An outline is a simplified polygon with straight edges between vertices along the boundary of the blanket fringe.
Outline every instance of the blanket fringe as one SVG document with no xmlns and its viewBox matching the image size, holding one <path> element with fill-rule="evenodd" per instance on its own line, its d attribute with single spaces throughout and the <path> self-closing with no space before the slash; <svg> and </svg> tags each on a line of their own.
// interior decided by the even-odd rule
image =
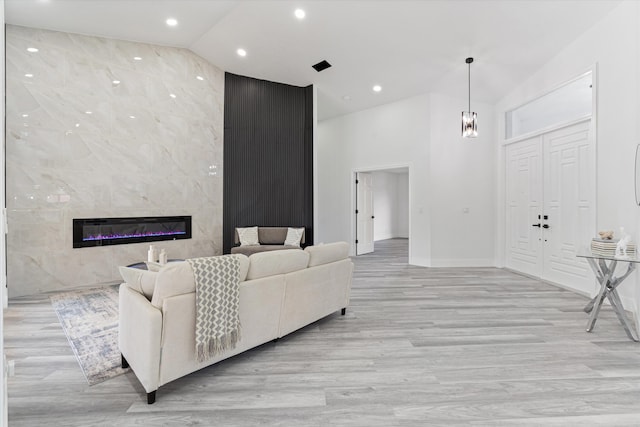
<svg viewBox="0 0 640 427">
<path fill-rule="evenodd" d="M 228 350 L 233 349 L 241 338 L 241 329 L 239 324 L 238 328 L 230 333 L 220 337 L 213 337 L 209 338 L 208 342 L 198 344 L 196 351 L 197 362 L 203 362 L 211 358 Z"/>
</svg>

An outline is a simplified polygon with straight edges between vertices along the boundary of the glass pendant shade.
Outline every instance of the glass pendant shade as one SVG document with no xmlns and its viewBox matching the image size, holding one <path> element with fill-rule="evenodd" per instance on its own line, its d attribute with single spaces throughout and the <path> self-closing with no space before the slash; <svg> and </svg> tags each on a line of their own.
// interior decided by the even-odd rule
<svg viewBox="0 0 640 427">
<path fill-rule="evenodd" d="M 477 114 L 474 112 L 462 111 L 462 137 L 469 138 L 474 138 L 478 136 L 477 127 Z"/>
</svg>

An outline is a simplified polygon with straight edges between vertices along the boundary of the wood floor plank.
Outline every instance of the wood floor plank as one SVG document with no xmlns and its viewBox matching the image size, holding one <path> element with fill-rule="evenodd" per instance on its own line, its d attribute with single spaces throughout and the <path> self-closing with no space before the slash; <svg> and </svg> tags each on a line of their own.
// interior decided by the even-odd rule
<svg viewBox="0 0 640 427">
<path fill-rule="evenodd" d="M 9 421 L 11 426 L 187 426 L 192 425 L 243 426 L 326 426 L 525 425 L 573 426 L 578 425 L 640 425 L 640 345 L 629 341 L 610 307 L 604 306 L 593 334 L 585 332 L 587 316 L 582 310 L 588 299 L 543 282 L 496 268 L 425 268 L 407 265 L 408 240 L 393 239 L 375 243 L 375 253 L 354 258 L 355 268 L 351 300 L 345 316 L 335 313 L 274 343 L 269 343 L 160 387 L 155 405 L 147 405 L 144 391 L 132 372 L 89 388 L 46 295 L 12 299 L 5 313 L 5 350 L 9 359 L 15 361 L 16 375 L 9 379 Z"/>
</svg>

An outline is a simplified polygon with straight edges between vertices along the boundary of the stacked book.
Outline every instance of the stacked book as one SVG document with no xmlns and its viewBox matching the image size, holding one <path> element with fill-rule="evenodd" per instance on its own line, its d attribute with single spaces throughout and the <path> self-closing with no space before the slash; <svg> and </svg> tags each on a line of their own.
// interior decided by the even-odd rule
<svg viewBox="0 0 640 427">
<path fill-rule="evenodd" d="M 591 242 L 591 251 L 593 255 L 601 256 L 606 257 L 614 257 L 619 239 L 607 239 L 593 238 Z M 635 255 L 636 251 L 636 244 L 631 242 L 627 244 L 627 255 Z"/>
</svg>

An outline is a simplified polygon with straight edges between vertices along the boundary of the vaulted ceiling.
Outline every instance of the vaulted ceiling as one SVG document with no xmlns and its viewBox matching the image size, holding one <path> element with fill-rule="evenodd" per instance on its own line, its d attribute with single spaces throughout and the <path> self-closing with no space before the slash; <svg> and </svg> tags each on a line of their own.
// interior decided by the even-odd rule
<svg viewBox="0 0 640 427">
<path fill-rule="evenodd" d="M 312 84 L 318 87 L 318 108 L 320 120 L 372 107 L 427 92 L 438 92 L 461 98 L 461 110 L 465 109 L 467 92 L 467 66 L 464 60 L 469 56 L 476 58 L 471 67 L 472 100 L 494 103 L 535 71 L 621 2 L 616 0 L 278 0 L 231 1 L 204 0 L 5 0 L 5 21 L 9 24 L 188 48 L 226 71 L 247 76 L 301 86 Z M 333 67 L 318 73 L 310 66 L 326 59 Z M 304 19 L 297 19 L 293 12 L 299 8 L 306 12 Z M 179 22 L 171 28 L 164 22 L 170 17 Z M 241 58 L 236 52 L 238 48 L 246 49 L 247 55 Z M 372 90 L 373 85 L 380 85 L 382 89 L 379 93 Z"/>
</svg>

